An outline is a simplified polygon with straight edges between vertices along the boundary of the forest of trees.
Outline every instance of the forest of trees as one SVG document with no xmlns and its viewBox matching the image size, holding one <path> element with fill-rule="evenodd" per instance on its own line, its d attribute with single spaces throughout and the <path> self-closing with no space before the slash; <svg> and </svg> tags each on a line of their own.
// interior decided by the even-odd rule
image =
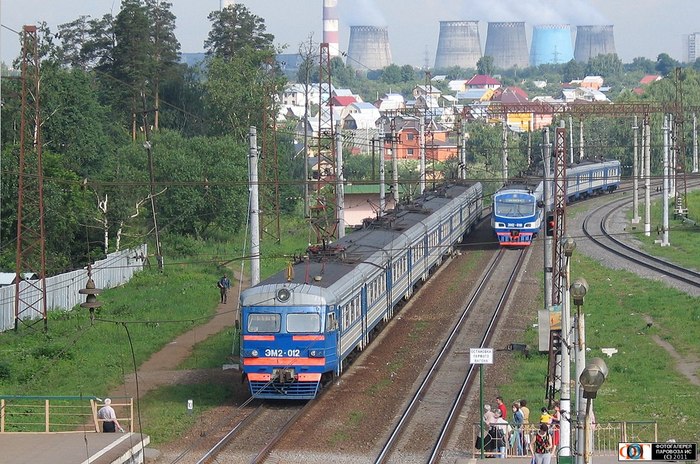
<svg viewBox="0 0 700 464">
<path fill-rule="evenodd" d="M 262 20 L 240 4 L 210 14 L 211 29 L 205 42 L 206 60 L 197 67 L 180 63 L 180 49 L 170 3 L 154 0 L 122 0 L 120 13 L 99 18 L 80 17 L 51 31 L 45 24 L 39 24 L 40 98 L 47 262 L 49 274 L 80 267 L 107 252 L 153 239 L 149 194 L 152 187 L 165 253 L 186 253 L 190 242 L 233 233 L 245 225 L 248 207 L 248 127 L 257 126 L 261 145 L 278 151 L 281 211 L 298 212 L 305 161 L 295 151 L 293 126 L 277 124 L 272 141 L 279 94 L 287 82 L 274 57 L 280 52 Z M 517 70 L 493 70 L 486 59 L 482 64 L 487 71 L 500 72 L 503 83 L 527 88 L 533 80 L 545 80 L 550 84 L 545 91 L 554 93 L 560 83 L 589 74 L 601 74 L 612 87 L 611 98 L 617 101 L 670 101 L 678 97 L 673 75 L 679 64 L 664 53 L 655 62 L 641 57 L 625 65 L 614 55 L 597 57 L 585 66 L 575 62 Z M 0 216 L 0 269 L 15 269 L 19 159 L 22 124 L 21 79 L 6 79 L 3 83 L 2 125 L 2 174 Z M 416 84 L 424 82 L 427 73 L 409 66 L 390 65 L 383 70 L 360 73 L 336 58 L 332 63 L 333 84 L 352 89 L 370 101 L 390 89 L 407 95 Z M 590 151 L 603 156 L 630 160 L 631 118 L 586 123 Z M 470 162 L 500 170 L 501 130 L 477 121 L 468 125 Z M 689 105 L 700 105 L 700 85 L 697 62 L 682 69 L 683 102 Z M 527 135 L 512 135 L 510 155 L 514 166 L 526 156 Z M 642 75 L 655 72 L 669 77 L 651 85 L 641 97 L 632 91 Z M 25 148 L 32 150 L 31 140 L 35 130 L 33 109 L 25 112 Z M 318 79 L 314 55 L 310 52 L 301 78 Z M 361 160 L 347 160 L 348 175 L 367 176 Z M 478 70 L 457 69 L 443 70 L 451 78 L 469 77 Z M 153 161 L 153 186 L 150 182 L 149 154 Z M 11 65 L 21 70 L 21 56 Z"/>
</svg>

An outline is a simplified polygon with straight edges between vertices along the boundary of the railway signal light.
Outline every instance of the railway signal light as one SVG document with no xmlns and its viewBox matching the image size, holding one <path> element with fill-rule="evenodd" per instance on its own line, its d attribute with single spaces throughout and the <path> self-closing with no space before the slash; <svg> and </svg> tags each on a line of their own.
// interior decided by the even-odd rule
<svg viewBox="0 0 700 464">
<path fill-rule="evenodd" d="M 545 229 L 546 227 L 546 236 L 550 237 L 554 236 L 554 231 L 556 226 L 555 221 L 554 214 L 548 213 L 546 216 Z"/>
</svg>

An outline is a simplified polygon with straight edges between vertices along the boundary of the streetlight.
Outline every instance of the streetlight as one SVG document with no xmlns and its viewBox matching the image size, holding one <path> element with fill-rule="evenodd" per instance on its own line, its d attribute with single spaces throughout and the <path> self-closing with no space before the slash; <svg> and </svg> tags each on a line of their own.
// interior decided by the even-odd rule
<svg viewBox="0 0 700 464">
<path fill-rule="evenodd" d="M 583 390 L 583 395 L 586 400 L 586 404 L 584 437 L 584 464 L 591 464 L 591 415 L 590 417 L 591 409 L 592 399 L 596 398 L 598 391 L 606 379 L 608 373 L 608 369 L 604 361 L 600 358 L 593 358 L 588 363 L 578 379 Z"/>
<path fill-rule="evenodd" d="M 562 311 L 562 318 L 561 325 L 562 337 L 561 360 L 562 364 L 561 377 L 560 420 L 559 424 L 560 430 L 560 457 L 566 457 L 565 461 L 570 462 L 571 450 L 570 411 L 571 411 L 570 390 L 571 392 L 570 381 L 571 355 L 570 354 L 570 329 L 571 325 L 570 320 L 571 317 L 569 295 L 570 273 L 570 259 L 576 247 L 576 243 L 570 236 L 566 235 L 563 241 L 563 251 L 566 258 L 566 269 Z"/>
<path fill-rule="evenodd" d="M 576 367 L 576 379 L 580 379 L 585 363 L 585 319 L 581 307 L 584 303 L 584 298 L 588 290 L 588 285 L 585 279 L 579 277 L 570 285 L 570 293 L 574 303 L 577 307 L 576 328 L 576 355 L 575 359 Z M 583 403 L 583 393 L 579 382 L 576 389 L 577 427 L 577 464 L 583 464 L 584 459 L 580 447 L 584 442 L 584 430 L 581 426 L 581 419 L 585 413 L 582 407 Z"/>
</svg>

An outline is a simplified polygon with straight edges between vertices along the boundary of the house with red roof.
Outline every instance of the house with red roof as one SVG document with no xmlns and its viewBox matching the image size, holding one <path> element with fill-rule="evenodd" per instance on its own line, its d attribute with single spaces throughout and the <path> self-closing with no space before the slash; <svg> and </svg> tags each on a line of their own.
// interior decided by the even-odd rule
<svg viewBox="0 0 700 464">
<path fill-rule="evenodd" d="M 477 74 L 467 81 L 466 86 L 467 89 L 495 89 L 501 87 L 501 82 L 494 78 L 490 76 L 486 75 Z"/>
</svg>

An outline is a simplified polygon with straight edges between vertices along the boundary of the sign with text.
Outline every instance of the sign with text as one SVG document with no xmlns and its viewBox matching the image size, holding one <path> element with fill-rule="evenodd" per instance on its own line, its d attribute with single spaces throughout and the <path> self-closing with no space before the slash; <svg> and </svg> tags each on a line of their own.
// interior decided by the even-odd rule
<svg viewBox="0 0 700 464">
<path fill-rule="evenodd" d="M 470 348 L 470 364 L 493 364 L 493 348 Z"/>
<path fill-rule="evenodd" d="M 691 443 L 664 442 L 662 443 L 619 443 L 618 461 L 636 460 L 637 461 L 697 461 L 697 444 Z"/>
</svg>

